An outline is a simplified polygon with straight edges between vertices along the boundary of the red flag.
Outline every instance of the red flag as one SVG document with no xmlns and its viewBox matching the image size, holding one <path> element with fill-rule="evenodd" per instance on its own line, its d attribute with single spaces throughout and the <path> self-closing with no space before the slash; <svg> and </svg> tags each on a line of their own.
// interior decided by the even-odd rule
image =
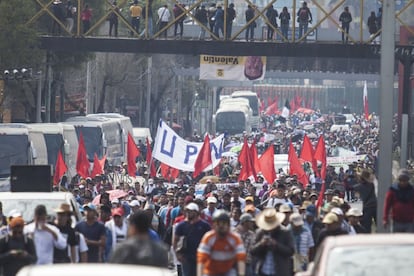
<svg viewBox="0 0 414 276">
<path fill-rule="evenodd" d="M 96 177 L 94 176 L 99 175 L 103 174 L 103 167 L 101 162 L 98 158 L 97 154 L 95 152 L 94 156 L 94 160 L 93 167 L 91 174 L 92 177 Z"/>
<path fill-rule="evenodd" d="M 270 145 L 266 150 L 261 156 L 259 159 L 260 166 L 262 174 L 268 183 L 273 183 L 276 178 L 276 173 L 274 163 L 274 150 L 273 145 Z"/>
<path fill-rule="evenodd" d="M 58 185 L 60 180 L 67 170 L 67 167 L 63 158 L 61 151 L 59 150 L 55 167 L 53 182 L 55 186 Z"/>
<path fill-rule="evenodd" d="M 89 161 L 87 157 L 87 154 L 83 137 L 82 132 L 80 132 L 79 137 L 79 145 L 77 155 L 76 169 L 77 173 L 78 174 L 83 178 L 87 178 L 89 175 L 89 168 L 90 166 Z"/>
<path fill-rule="evenodd" d="M 146 139 L 146 146 L 147 150 L 146 155 L 146 161 L 148 166 L 150 166 L 150 170 L 149 173 L 150 177 L 155 177 L 156 175 L 156 170 L 154 162 L 152 162 L 152 151 L 150 143 L 148 137 Z"/>
<path fill-rule="evenodd" d="M 326 187 L 325 183 L 326 175 L 327 160 L 326 159 L 326 151 L 325 142 L 323 137 L 322 134 L 319 138 L 317 145 L 315 150 L 314 159 L 321 162 L 322 163 L 320 175 L 322 180 L 322 185 L 321 190 L 319 194 L 316 206 L 319 207 L 322 205 L 324 195 Z"/>
<path fill-rule="evenodd" d="M 127 159 L 128 171 L 128 175 L 136 177 L 135 176 L 135 175 L 137 168 L 136 163 L 136 159 L 140 154 L 140 152 L 137 146 L 136 145 L 134 140 L 131 134 L 129 133 L 128 132 L 127 151 Z"/>
<path fill-rule="evenodd" d="M 256 142 L 254 141 L 250 148 L 249 153 L 250 151 L 250 156 L 251 166 L 253 170 L 253 175 L 256 181 L 257 179 L 257 173 L 261 171 L 260 165 L 258 157 Z"/>
<path fill-rule="evenodd" d="M 195 162 L 194 167 L 193 177 L 195 178 L 205 169 L 210 165 L 212 164 L 211 154 L 210 143 L 210 139 L 208 133 L 205 137 L 203 145 L 199 153 Z"/>
<path fill-rule="evenodd" d="M 365 120 L 369 120 L 369 113 L 368 98 L 367 83 L 365 80 L 364 85 L 363 94 L 363 98 L 364 114 Z"/>
<path fill-rule="evenodd" d="M 268 106 L 265 111 L 265 115 L 269 115 L 268 116 L 277 114 L 279 113 L 278 106 L 278 102 L 274 102 L 274 103 Z"/>
<path fill-rule="evenodd" d="M 107 158 L 105 154 L 101 160 L 99 160 L 99 162 L 101 166 L 103 171 L 104 171 L 105 167 L 106 160 Z"/>
<path fill-rule="evenodd" d="M 177 178 L 179 175 L 179 170 L 175 168 L 170 167 L 167 165 L 163 163 L 162 162 L 160 166 L 161 174 L 165 180 L 166 179 L 170 181 L 173 179 Z"/>
<path fill-rule="evenodd" d="M 247 140 L 245 137 L 244 140 L 242 148 L 239 154 L 238 160 L 241 165 L 241 168 L 238 180 L 244 180 L 253 175 L 253 171 L 252 164 L 250 157 L 250 152 Z"/>
<path fill-rule="evenodd" d="M 303 160 L 311 163 L 312 167 L 313 170 L 315 174 L 318 174 L 317 167 L 317 163 L 315 159 L 314 158 L 314 150 L 311 142 L 308 136 L 305 134 L 303 142 L 303 144 L 300 157 Z"/>
<path fill-rule="evenodd" d="M 289 167 L 289 174 L 292 175 L 296 174 L 299 182 L 302 183 L 303 187 L 305 187 L 309 182 L 308 178 L 298 158 L 295 150 L 293 146 L 292 142 L 290 142 L 288 155 Z"/>
</svg>

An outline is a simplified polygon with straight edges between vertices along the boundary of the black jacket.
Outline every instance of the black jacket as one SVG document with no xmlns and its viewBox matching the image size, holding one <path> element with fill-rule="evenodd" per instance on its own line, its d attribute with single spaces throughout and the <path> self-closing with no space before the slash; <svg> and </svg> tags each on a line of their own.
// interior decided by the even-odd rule
<svg viewBox="0 0 414 276">
<path fill-rule="evenodd" d="M 276 246 L 272 248 L 269 248 L 265 245 L 261 243 L 263 237 L 267 232 L 263 230 L 258 230 L 255 243 L 251 249 L 251 254 L 259 259 L 259 264 L 258 268 L 260 272 L 262 266 L 266 256 L 267 251 L 270 249 L 273 254 L 275 266 L 277 269 L 276 274 L 279 276 L 288 276 L 292 275 L 291 258 L 294 253 L 294 245 L 293 236 L 289 230 L 282 229 L 281 226 L 270 232 L 270 237 L 276 241 Z"/>
</svg>

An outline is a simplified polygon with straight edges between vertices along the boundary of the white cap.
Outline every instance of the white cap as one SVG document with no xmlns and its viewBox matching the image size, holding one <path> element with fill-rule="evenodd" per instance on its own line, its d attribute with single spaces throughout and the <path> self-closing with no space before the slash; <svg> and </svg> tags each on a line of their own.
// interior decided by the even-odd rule
<svg viewBox="0 0 414 276">
<path fill-rule="evenodd" d="M 292 225 L 293 224 L 295 226 L 300 226 L 304 224 L 304 222 L 302 216 L 298 213 L 295 213 L 291 214 L 291 215 L 289 219 Z"/>
<path fill-rule="evenodd" d="M 187 205 L 186 205 L 185 209 L 188 210 L 199 212 L 199 208 L 197 204 L 192 202 L 190 203 Z"/>
<path fill-rule="evenodd" d="M 116 199 L 112 199 L 111 202 L 113 204 L 119 204 L 119 199 L 115 198 Z"/>
<path fill-rule="evenodd" d="M 6 217 L 10 218 L 21 217 L 22 215 L 22 213 L 16 209 L 12 209 L 8 214 L 8 216 Z"/>
<path fill-rule="evenodd" d="M 140 204 L 138 200 L 132 200 L 129 204 L 129 206 L 133 207 L 140 206 Z"/>
<path fill-rule="evenodd" d="M 149 185 L 154 184 L 154 180 L 152 179 L 148 179 L 148 183 Z"/>
<path fill-rule="evenodd" d="M 207 203 L 217 203 L 217 201 L 216 197 L 212 196 L 211 196 L 207 198 Z"/>
<path fill-rule="evenodd" d="M 332 211 L 329 211 L 339 216 L 343 216 L 344 214 L 342 210 L 343 209 L 341 209 L 337 207 L 334 208 L 330 210 Z"/>
</svg>

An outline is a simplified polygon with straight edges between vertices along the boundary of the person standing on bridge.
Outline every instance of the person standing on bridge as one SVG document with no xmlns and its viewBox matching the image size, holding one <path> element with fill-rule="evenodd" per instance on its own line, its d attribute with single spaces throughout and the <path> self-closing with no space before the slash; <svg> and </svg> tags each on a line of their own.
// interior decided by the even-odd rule
<svg viewBox="0 0 414 276">
<path fill-rule="evenodd" d="M 205 5 L 201 5 L 201 8 L 196 9 L 196 11 L 195 18 L 199 21 L 200 27 L 199 40 L 203 40 L 205 39 L 205 35 L 208 22 L 208 15 Z M 200 25 L 205 25 L 203 26 Z"/>
<path fill-rule="evenodd" d="M 217 7 L 214 18 L 215 18 L 214 33 L 219 39 L 220 37 L 220 30 L 224 37 L 224 12 L 221 5 L 217 5 Z"/>
<path fill-rule="evenodd" d="M 114 30 L 114 34 L 116 38 L 118 35 L 118 17 L 117 12 L 118 14 L 120 10 L 119 9 L 117 6 L 117 2 L 115 0 L 112 4 L 111 11 L 110 9 L 111 13 L 108 15 L 109 27 L 109 36 L 112 36 L 112 30 Z"/>
<path fill-rule="evenodd" d="M 281 30 L 282 34 L 284 38 L 283 40 L 289 40 L 288 34 L 289 28 L 289 24 L 291 17 L 286 6 L 284 7 L 283 7 L 282 11 L 279 15 Z"/>
<path fill-rule="evenodd" d="M 254 29 L 255 29 L 257 25 L 255 21 L 253 20 L 255 15 L 255 12 L 252 6 L 250 5 L 248 5 L 248 7 L 245 13 L 245 14 L 246 23 L 248 24 L 245 35 L 246 41 L 249 41 L 249 33 L 250 35 L 250 41 L 254 41 Z M 253 22 L 250 22 L 251 21 Z"/>
<path fill-rule="evenodd" d="M 81 13 L 81 18 L 83 26 L 83 33 L 85 34 L 90 28 L 90 22 L 92 15 L 92 10 L 90 9 L 88 4 L 87 3 L 84 7 L 84 8 Z"/>
<path fill-rule="evenodd" d="M 174 17 L 176 20 L 174 23 L 174 37 L 177 38 L 177 34 L 178 28 L 180 29 L 179 34 L 179 38 L 182 39 L 183 35 L 184 21 L 186 17 L 186 16 L 184 13 L 185 5 L 180 3 L 176 3 L 174 6 L 173 11 Z"/>
<path fill-rule="evenodd" d="M 134 0 L 134 2 L 132 6 L 130 7 L 131 25 L 132 25 L 135 32 L 139 34 L 140 20 L 142 14 L 142 10 L 141 6 L 138 5 L 138 0 Z M 132 37 L 134 33 L 132 30 L 130 33 Z"/>
<path fill-rule="evenodd" d="M 342 42 L 343 44 L 347 44 L 348 42 L 348 36 L 349 32 L 350 24 L 352 21 L 352 16 L 350 12 L 349 11 L 349 7 L 345 7 L 343 12 L 340 15 L 339 20 L 342 24 L 341 29 L 342 27 Z"/>
<path fill-rule="evenodd" d="M 165 30 L 162 33 L 162 34 L 166 40 L 167 36 L 168 28 L 165 28 L 168 24 L 171 15 L 167 5 L 164 5 L 158 9 L 158 16 L 159 18 L 157 22 L 158 28 L 159 31 L 163 29 Z"/>
<path fill-rule="evenodd" d="M 226 38 L 229 39 L 231 38 L 232 30 L 232 28 L 233 22 L 236 17 L 236 11 L 232 2 L 227 9 L 226 22 Z"/>
<path fill-rule="evenodd" d="M 278 27 L 277 22 L 278 13 L 276 9 L 274 9 L 273 5 L 270 5 L 266 12 L 266 16 L 268 21 L 267 26 L 267 41 L 272 41 L 274 36 L 274 29 Z"/>
<path fill-rule="evenodd" d="M 299 25 L 299 39 L 303 37 L 302 36 L 307 34 L 308 30 L 308 24 L 311 23 L 312 23 L 312 15 L 307 5 L 307 2 L 303 2 L 302 6 L 298 11 L 297 13 Z M 305 42 L 306 40 L 306 35 L 304 40 Z"/>
</svg>

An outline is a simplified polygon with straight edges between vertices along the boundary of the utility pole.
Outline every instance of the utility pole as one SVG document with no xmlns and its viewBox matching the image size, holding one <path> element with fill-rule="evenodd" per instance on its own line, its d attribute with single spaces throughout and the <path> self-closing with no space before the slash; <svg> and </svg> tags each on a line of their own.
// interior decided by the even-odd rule
<svg viewBox="0 0 414 276">
<path fill-rule="evenodd" d="M 145 127 L 151 128 L 150 127 L 150 118 L 151 116 L 150 111 L 151 113 L 150 106 L 151 100 L 151 96 L 152 72 L 152 56 L 149 56 L 147 59 L 148 74 L 147 77 L 147 93 L 146 100 Z"/>
<path fill-rule="evenodd" d="M 382 28 L 381 37 L 381 59 L 380 66 L 381 70 L 380 93 L 380 119 L 381 121 L 379 137 L 379 155 L 378 178 L 378 194 L 377 198 L 378 202 L 377 213 L 377 232 L 386 232 L 382 222 L 383 214 L 383 206 L 386 192 L 392 181 L 392 145 L 393 143 L 391 130 L 393 121 L 393 109 L 394 71 L 395 56 L 394 52 L 395 44 L 395 0 L 383 0 Z"/>
<path fill-rule="evenodd" d="M 36 123 L 40 123 L 42 122 L 41 117 L 41 105 L 42 87 L 42 71 L 39 71 L 38 74 L 38 85 L 37 89 L 36 106 Z"/>
</svg>

